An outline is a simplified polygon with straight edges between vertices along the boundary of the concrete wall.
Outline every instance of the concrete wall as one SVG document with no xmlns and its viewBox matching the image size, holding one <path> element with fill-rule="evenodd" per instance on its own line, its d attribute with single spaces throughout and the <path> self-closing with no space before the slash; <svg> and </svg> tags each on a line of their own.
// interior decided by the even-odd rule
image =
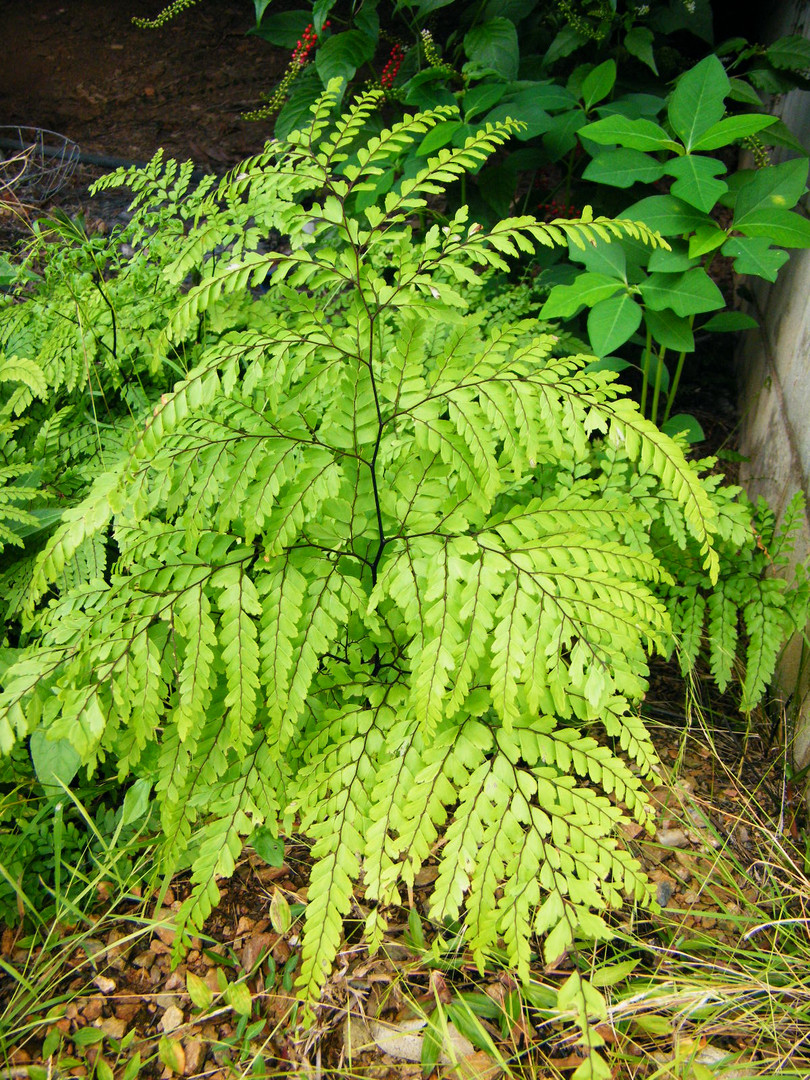
<svg viewBox="0 0 810 1080">
<path fill-rule="evenodd" d="M 810 491 L 810 250 L 795 251 L 773 285 L 759 281 L 754 288 L 760 330 L 748 332 L 742 344 L 739 357 L 742 413 L 741 450 L 750 460 L 742 469 L 742 481 L 753 497 L 762 494 L 779 514 L 796 490 Z M 799 637 L 787 649 L 780 666 L 776 689 L 785 704 L 795 732 L 794 759 L 799 768 L 810 762 L 810 661 Z M 810 37 L 810 4 L 805 0 L 787 0 L 781 4 L 763 36 L 766 42 L 791 33 Z M 775 100 L 772 110 L 784 120 L 805 146 L 810 146 L 810 92 L 795 91 Z M 800 562 L 810 556 L 810 526 L 806 513 L 803 532 L 794 556 Z M 775 160 L 794 155 L 775 153 Z"/>
</svg>

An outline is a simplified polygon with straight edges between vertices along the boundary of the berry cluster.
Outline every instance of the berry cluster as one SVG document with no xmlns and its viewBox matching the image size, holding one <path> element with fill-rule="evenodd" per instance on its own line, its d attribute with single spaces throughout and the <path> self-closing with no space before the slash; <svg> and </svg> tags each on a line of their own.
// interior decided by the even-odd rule
<svg viewBox="0 0 810 1080">
<path fill-rule="evenodd" d="M 304 30 L 301 38 L 297 42 L 292 54 L 283 78 L 265 104 L 259 108 L 242 114 L 244 119 L 256 121 L 267 119 L 282 108 L 287 100 L 290 89 L 298 76 L 309 61 L 309 55 L 318 43 L 318 36 L 310 22 Z M 324 24 L 324 28 L 328 28 L 332 24 L 328 19 Z"/>
<path fill-rule="evenodd" d="M 303 30 L 302 38 L 298 40 L 291 58 L 291 63 L 302 67 L 307 61 L 308 55 L 315 47 L 318 41 L 318 36 L 314 29 L 313 24 L 311 23 Z M 324 28 L 328 28 L 331 24 L 328 19 L 324 24 Z"/>
<path fill-rule="evenodd" d="M 580 213 L 576 206 L 572 205 L 565 206 L 565 203 L 552 198 L 551 202 L 538 204 L 537 208 L 543 221 L 549 222 L 556 218 L 572 218 L 579 217 Z"/>
<path fill-rule="evenodd" d="M 404 51 L 401 45 L 397 43 L 393 45 L 389 58 L 382 71 L 380 80 L 382 88 L 386 89 L 391 87 L 396 77 L 404 57 Z"/>
</svg>

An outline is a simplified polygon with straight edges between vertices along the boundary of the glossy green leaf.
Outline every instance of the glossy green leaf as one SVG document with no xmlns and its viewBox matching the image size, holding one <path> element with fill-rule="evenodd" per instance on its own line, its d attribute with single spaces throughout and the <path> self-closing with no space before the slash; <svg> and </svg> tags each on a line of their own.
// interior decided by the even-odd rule
<svg viewBox="0 0 810 1080">
<path fill-rule="evenodd" d="M 768 238 L 770 242 L 788 248 L 810 248 L 810 220 L 791 210 L 763 209 L 751 210 L 745 215 L 743 221 L 734 220 L 734 228 L 750 237 L 761 237 Z"/>
<path fill-rule="evenodd" d="M 143 777 L 136 780 L 127 791 L 123 803 L 121 817 L 121 826 L 127 826 L 141 819 L 148 812 L 153 784 L 151 779 Z"/>
<path fill-rule="evenodd" d="M 295 48 L 305 28 L 312 20 L 312 12 L 307 10 L 294 10 L 272 14 L 261 22 L 261 16 L 257 16 L 257 26 L 249 32 L 278 47 L 291 50 Z"/>
<path fill-rule="evenodd" d="M 249 989 L 244 982 L 232 982 L 228 983 L 223 996 L 226 1003 L 240 1016 L 250 1016 L 252 1011 L 252 997 Z"/>
<path fill-rule="evenodd" d="M 692 149 L 699 138 L 722 119 L 725 111 L 724 100 L 729 91 L 729 81 L 721 62 L 713 53 L 681 76 L 671 97 L 668 109 L 668 115 L 671 126 L 688 150 Z"/>
<path fill-rule="evenodd" d="M 484 68 L 493 69 L 509 80 L 517 77 L 519 62 L 519 48 L 516 28 L 510 20 L 500 17 L 490 19 L 471 29 L 464 37 L 464 51 L 469 60 Z"/>
<path fill-rule="evenodd" d="M 582 83 L 581 91 L 582 97 L 586 110 L 590 110 L 593 106 L 608 96 L 612 90 L 616 80 L 616 65 L 614 59 L 609 59 L 596 67 L 586 76 Z"/>
<path fill-rule="evenodd" d="M 626 189 L 636 183 L 655 183 L 664 173 L 664 165 L 650 155 L 633 149 L 618 148 L 602 151 L 588 164 L 583 172 L 583 178 L 595 182 Z"/>
<path fill-rule="evenodd" d="M 658 71 L 655 60 L 652 46 L 654 38 L 653 32 L 647 27 L 635 26 L 629 30 L 624 39 L 624 45 L 628 52 L 647 66 L 657 75 Z"/>
<path fill-rule="evenodd" d="M 659 249 L 652 253 L 647 263 L 647 269 L 652 272 L 678 273 L 692 268 L 696 261 L 689 253 L 687 243 L 680 241 L 672 241 L 671 250 Z"/>
<path fill-rule="evenodd" d="M 675 414 L 662 424 L 662 430 L 671 437 L 679 435 L 684 436 L 690 445 L 694 445 L 705 440 L 705 434 L 702 427 L 696 418 L 689 414 Z"/>
<path fill-rule="evenodd" d="M 38 780 L 45 786 L 55 789 L 56 794 L 62 794 L 61 784 L 69 785 L 76 775 L 81 765 L 81 757 L 68 739 L 49 740 L 43 729 L 37 729 L 30 737 L 29 750 Z"/>
<path fill-rule="evenodd" d="M 595 305 L 590 311 L 587 322 L 588 332 L 591 344 L 596 354 L 602 356 L 609 354 L 626 342 L 638 328 L 641 322 L 642 314 L 641 307 L 625 292 L 620 296 L 614 296 Z"/>
<path fill-rule="evenodd" d="M 736 332 L 755 328 L 759 325 L 756 320 L 743 312 L 730 311 L 719 313 L 711 317 L 704 325 L 700 329 L 715 332 Z"/>
<path fill-rule="evenodd" d="M 659 310 L 647 309 L 644 314 L 645 323 L 655 341 L 666 348 L 680 352 L 693 352 L 695 347 L 693 331 L 688 318 L 676 315 L 673 311 L 667 309 Z"/>
<path fill-rule="evenodd" d="M 642 151 L 677 150 L 679 145 L 674 143 L 663 127 L 645 118 L 634 119 L 620 115 L 613 115 L 588 124 L 581 129 L 581 135 L 602 145 L 617 145 Z"/>
<path fill-rule="evenodd" d="M 561 158 L 576 146 L 577 142 L 576 135 L 586 122 L 586 117 L 580 110 L 569 112 L 552 116 L 543 137 L 543 145 L 554 158 Z"/>
<path fill-rule="evenodd" d="M 769 115 L 744 114 L 726 117 L 710 128 L 696 140 L 691 148 L 693 152 L 703 152 L 716 149 L 730 144 L 738 140 L 757 133 L 776 123 L 777 118 Z"/>
<path fill-rule="evenodd" d="M 755 89 L 744 79 L 737 77 L 732 77 L 729 79 L 730 85 L 729 99 L 744 104 L 752 105 L 757 108 L 763 108 L 763 101 Z"/>
<path fill-rule="evenodd" d="M 565 26 L 556 34 L 543 59 L 543 67 L 548 68 L 558 60 L 568 56 L 586 43 L 588 39 L 569 26 Z"/>
<path fill-rule="evenodd" d="M 723 254 L 734 259 L 734 268 L 737 273 L 754 275 L 772 282 L 776 280 L 779 271 L 789 258 L 789 253 L 781 248 L 771 247 L 771 240 L 766 236 L 755 236 L 751 237 L 733 237 L 726 242 L 722 249 Z"/>
<path fill-rule="evenodd" d="M 209 1008 L 213 1001 L 213 992 L 204 979 L 191 971 L 187 971 L 186 978 L 186 985 L 188 993 L 193 1005 L 198 1009 L 205 1010 Z"/>
<path fill-rule="evenodd" d="M 507 90 L 506 83 L 484 82 L 471 87 L 465 91 L 460 103 L 465 122 L 470 122 L 472 119 L 496 105 L 503 97 Z M 520 115 L 516 115 L 515 119 L 520 119 Z"/>
<path fill-rule="evenodd" d="M 501 102 L 487 114 L 483 121 L 485 123 L 501 122 L 507 119 L 519 120 L 525 127 L 515 132 L 515 136 L 523 141 L 533 138 L 549 129 L 553 122 L 552 118 L 532 90 L 526 90 L 508 100 Z"/>
<path fill-rule="evenodd" d="M 671 188 L 671 194 L 698 209 L 708 213 L 713 208 L 720 197 L 729 189 L 724 181 L 716 179 L 717 174 L 726 171 L 723 163 L 712 157 L 700 157 L 689 154 L 666 163 L 665 171 L 676 179 Z"/>
<path fill-rule="evenodd" d="M 463 126 L 460 121 L 452 120 L 437 125 L 424 136 L 416 152 L 419 157 L 430 157 L 440 149 L 450 143 L 457 131 Z"/>
<path fill-rule="evenodd" d="M 671 310 L 680 316 L 687 316 L 717 309 L 725 306 L 725 301 L 718 287 L 701 267 L 697 267 L 678 274 L 653 273 L 640 287 L 646 306 L 653 311 Z"/>
<path fill-rule="evenodd" d="M 735 227 L 744 224 L 749 214 L 765 209 L 792 209 L 805 192 L 808 175 L 808 164 L 806 159 L 800 158 L 769 167 L 750 172 L 737 191 L 734 213 Z"/>
<path fill-rule="evenodd" d="M 710 224 L 713 220 L 705 213 L 672 195 L 658 195 L 644 198 L 623 211 L 623 217 L 642 222 L 666 237 L 690 233 L 702 225 Z"/>
<path fill-rule="evenodd" d="M 315 67 L 325 87 L 331 79 L 342 78 L 347 84 L 361 65 L 373 57 L 376 46 L 374 40 L 358 30 L 349 30 L 329 37 L 318 47 L 315 57 Z"/>
<path fill-rule="evenodd" d="M 284 843 L 277 836 L 275 831 L 266 826 L 261 826 L 252 832 L 251 842 L 255 851 L 264 862 L 271 866 L 278 867 L 283 866 L 284 856 Z"/>
<path fill-rule="evenodd" d="M 624 287 L 623 282 L 602 274 L 586 272 L 578 276 L 572 284 L 555 286 L 540 311 L 540 318 L 569 318 L 584 306 L 591 307 L 603 300 L 608 298 Z"/>
<path fill-rule="evenodd" d="M 715 250 L 724 243 L 728 235 L 726 231 L 712 224 L 700 226 L 696 229 L 693 235 L 689 237 L 688 246 L 688 254 L 690 259 L 699 258 Z"/>
<path fill-rule="evenodd" d="M 322 32 L 324 23 L 328 18 L 330 13 L 335 6 L 337 0 L 315 0 L 312 9 L 312 20 L 315 31 L 319 36 Z"/>
</svg>

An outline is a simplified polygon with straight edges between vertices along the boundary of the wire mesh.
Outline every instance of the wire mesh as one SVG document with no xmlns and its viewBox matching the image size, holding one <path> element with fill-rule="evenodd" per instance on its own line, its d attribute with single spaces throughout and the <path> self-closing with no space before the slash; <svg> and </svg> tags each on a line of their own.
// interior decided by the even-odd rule
<svg viewBox="0 0 810 1080">
<path fill-rule="evenodd" d="M 77 166 L 80 152 L 77 144 L 65 136 L 45 129 L 28 126 L 0 126 L 0 198 L 7 197 L 24 202 L 45 202 L 63 187 Z"/>
</svg>

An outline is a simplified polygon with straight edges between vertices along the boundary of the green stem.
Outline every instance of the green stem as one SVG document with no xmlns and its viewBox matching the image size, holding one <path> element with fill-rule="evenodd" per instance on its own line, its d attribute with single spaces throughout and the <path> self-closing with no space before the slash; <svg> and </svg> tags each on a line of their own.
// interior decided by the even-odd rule
<svg viewBox="0 0 810 1080">
<path fill-rule="evenodd" d="M 657 423 L 657 416 L 662 376 L 664 365 L 664 359 L 666 352 L 666 348 L 662 347 L 657 359 L 658 361 L 657 365 L 653 396 L 651 410 L 651 419 L 654 424 Z"/>
<path fill-rule="evenodd" d="M 646 340 L 642 363 L 642 383 L 640 405 L 642 416 L 645 412 L 649 379 L 649 367 L 652 343 L 651 329 L 647 328 L 646 335 Z"/>
<path fill-rule="evenodd" d="M 675 373 L 667 397 L 667 404 L 662 423 L 666 422 L 670 415 L 678 388 L 684 364 L 686 352 L 680 352 Z M 695 316 L 691 315 L 689 321 L 690 331 L 693 328 Z"/>
</svg>

